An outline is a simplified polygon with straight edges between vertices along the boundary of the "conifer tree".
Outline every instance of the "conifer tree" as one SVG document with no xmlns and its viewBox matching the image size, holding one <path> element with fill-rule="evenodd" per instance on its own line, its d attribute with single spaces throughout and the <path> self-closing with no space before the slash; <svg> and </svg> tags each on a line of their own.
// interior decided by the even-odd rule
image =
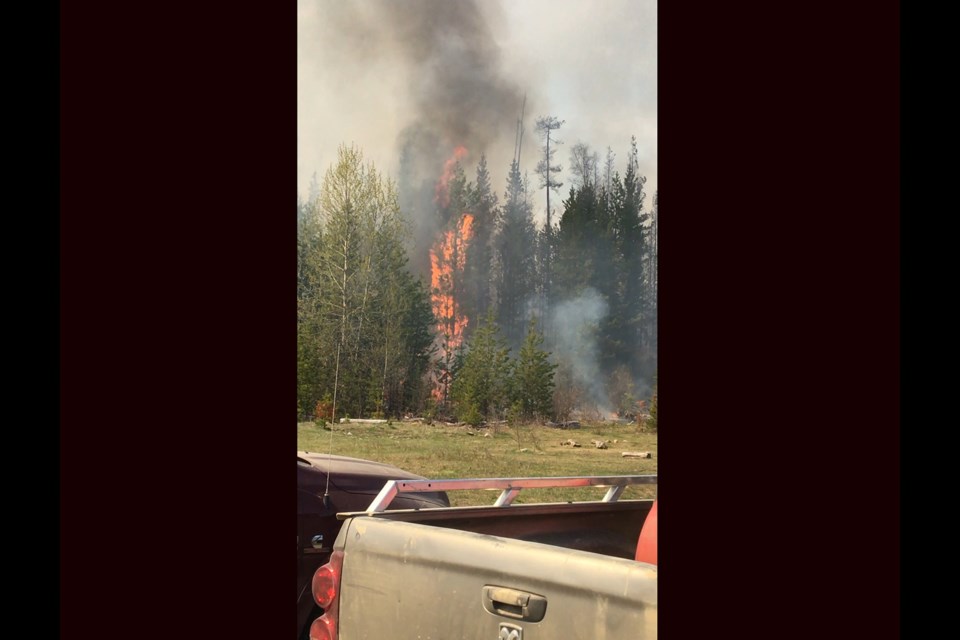
<svg viewBox="0 0 960 640">
<path fill-rule="evenodd" d="M 513 367 L 512 378 L 512 398 L 522 417 L 527 418 L 548 416 L 551 412 L 554 383 L 554 373 L 557 365 L 549 363 L 549 354 L 541 348 L 544 340 L 543 335 L 538 329 L 536 320 L 531 318 L 526 336 Z"/>
</svg>

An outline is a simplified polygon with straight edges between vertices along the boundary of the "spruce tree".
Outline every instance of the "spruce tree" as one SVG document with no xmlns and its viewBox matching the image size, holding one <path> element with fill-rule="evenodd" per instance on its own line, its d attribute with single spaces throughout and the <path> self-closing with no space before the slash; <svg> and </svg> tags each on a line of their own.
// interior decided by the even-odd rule
<svg viewBox="0 0 960 640">
<path fill-rule="evenodd" d="M 476 187 L 470 193 L 469 211 L 474 216 L 473 227 L 473 236 L 467 252 L 464 277 L 465 295 L 464 307 L 471 316 L 478 319 L 485 317 L 493 303 L 492 292 L 493 244 L 498 222 L 497 196 L 492 190 L 485 154 L 481 156 L 477 169 Z"/>
<path fill-rule="evenodd" d="M 513 367 L 511 384 L 514 406 L 518 407 L 522 418 L 545 417 L 551 413 L 554 384 L 554 373 L 557 366 L 549 362 L 549 354 L 541 348 L 544 340 L 542 333 L 538 330 L 536 320 L 531 318 L 525 338 Z"/>
<path fill-rule="evenodd" d="M 500 333 L 491 313 L 480 324 L 467 343 L 464 353 L 457 363 L 451 388 L 451 395 L 457 415 L 460 419 L 475 424 L 479 423 L 479 419 L 500 415 L 505 408 L 509 393 L 510 373 L 509 350 Z"/>
<path fill-rule="evenodd" d="M 523 338 L 524 328 L 529 316 L 529 310 L 534 301 L 536 236 L 532 218 L 532 210 L 524 194 L 524 183 L 520 176 L 518 163 L 512 162 L 501 217 L 502 222 L 495 241 L 497 296 L 496 317 L 508 346 L 518 347 Z"/>
</svg>

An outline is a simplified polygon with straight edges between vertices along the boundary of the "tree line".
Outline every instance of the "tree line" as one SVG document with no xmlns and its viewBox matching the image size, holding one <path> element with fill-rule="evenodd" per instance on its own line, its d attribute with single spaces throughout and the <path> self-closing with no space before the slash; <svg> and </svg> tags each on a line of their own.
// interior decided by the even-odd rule
<svg viewBox="0 0 960 640">
<path fill-rule="evenodd" d="M 644 177 L 638 174 L 636 141 L 632 139 L 624 175 L 617 173 L 611 149 L 601 167 L 598 154 L 581 142 L 571 147 L 571 183 L 560 213 L 539 230 L 533 220 L 533 202 L 539 189 L 559 194 L 559 166 L 553 158 L 558 142 L 547 137 L 563 123 L 552 117 L 544 120 L 544 154 L 535 174 L 540 177 L 537 191 L 515 158 L 509 166 L 502 202 L 492 186 L 485 156 L 480 157 L 471 181 L 458 158 L 451 166 L 443 188 L 428 206 L 414 196 L 425 188 L 411 183 L 401 161 L 400 184 L 384 178 L 356 147 L 341 146 L 335 163 L 318 182 L 315 175 L 306 198 L 298 197 L 298 419 L 435 413 L 471 422 L 509 417 L 565 419 L 573 409 L 593 407 L 628 413 L 650 398 L 656 369 L 656 193 L 650 211 L 644 210 Z M 460 233 L 465 212 L 473 218 L 461 263 L 447 276 L 446 293 L 456 297 L 457 312 L 467 319 L 463 342 L 450 351 L 442 348 L 444 330 L 434 312 L 438 290 L 431 283 L 422 245 L 411 255 L 414 226 L 426 220 L 441 233 Z M 445 376 L 448 386 L 438 394 L 438 374 Z"/>
</svg>

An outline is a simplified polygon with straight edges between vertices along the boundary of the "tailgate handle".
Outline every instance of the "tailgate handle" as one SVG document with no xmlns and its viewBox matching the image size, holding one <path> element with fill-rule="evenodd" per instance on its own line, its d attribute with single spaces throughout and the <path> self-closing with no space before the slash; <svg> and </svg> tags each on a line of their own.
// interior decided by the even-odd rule
<svg viewBox="0 0 960 640">
<path fill-rule="evenodd" d="M 544 618 L 547 602 L 544 596 L 509 588 L 488 585 L 483 587 L 482 598 L 484 609 L 492 614 L 530 622 L 539 622 Z"/>
</svg>

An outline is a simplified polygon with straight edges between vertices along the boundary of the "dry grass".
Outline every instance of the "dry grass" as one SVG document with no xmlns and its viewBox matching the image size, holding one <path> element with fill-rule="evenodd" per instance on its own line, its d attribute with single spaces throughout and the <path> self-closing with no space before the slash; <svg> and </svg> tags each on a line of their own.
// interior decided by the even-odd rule
<svg viewBox="0 0 960 640">
<path fill-rule="evenodd" d="M 583 424 L 581 429 L 564 430 L 536 425 L 501 426 L 478 429 L 435 423 L 431 425 L 402 422 L 383 424 L 339 424 L 331 431 L 308 422 L 298 424 L 298 449 L 382 461 L 431 479 L 454 478 L 655 474 L 657 470 L 657 434 L 646 433 L 634 424 L 621 424 L 608 421 Z M 522 492 L 515 502 L 599 499 L 603 494 L 603 489 L 529 489 Z M 497 495 L 481 491 L 451 493 L 451 501 L 458 505 L 491 504 Z M 628 487 L 622 498 L 651 497 L 656 489 L 650 486 Z M 621 457 L 623 451 L 650 451 L 652 459 Z M 560 444 L 571 438 L 583 446 L 576 448 Z M 606 441 L 608 449 L 597 449 L 594 440 Z"/>
</svg>

